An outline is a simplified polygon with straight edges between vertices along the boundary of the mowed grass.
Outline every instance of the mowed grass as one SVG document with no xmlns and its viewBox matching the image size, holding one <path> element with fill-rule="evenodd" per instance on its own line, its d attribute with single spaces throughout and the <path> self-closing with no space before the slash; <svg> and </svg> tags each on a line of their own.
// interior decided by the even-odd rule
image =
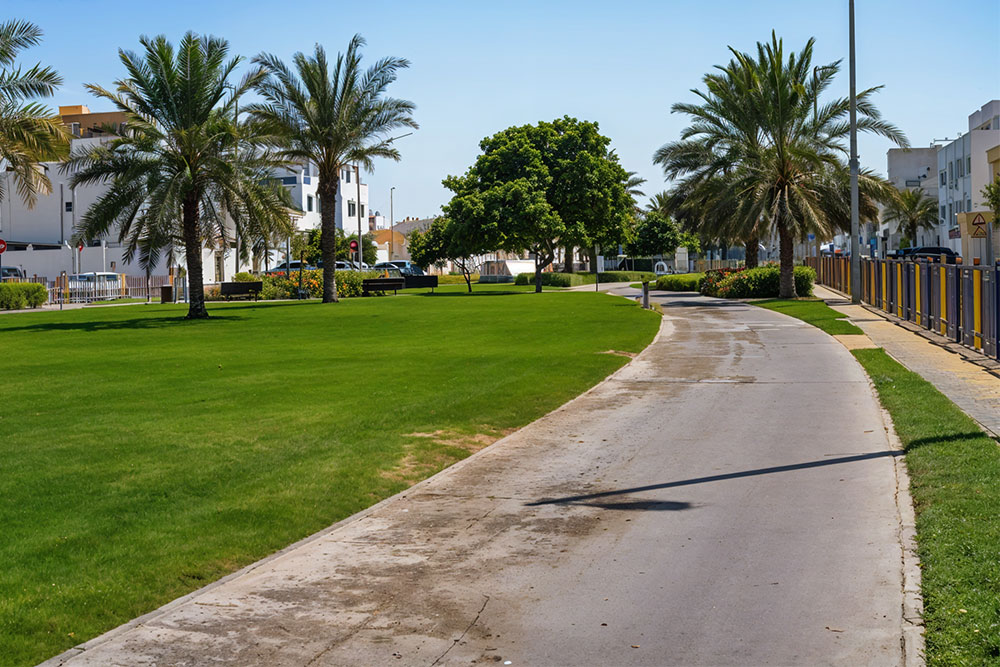
<svg viewBox="0 0 1000 667">
<path fill-rule="evenodd" d="M 129 306 L 0 316 L 4 368 L 0 425 L 0 663 L 32 665 L 262 557 L 359 510 L 468 455 L 472 434 L 498 435 L 525 424 L 587 389 L 628 360 L 607 350 L 638 352 L 653 338 L 661 318 L 622 299 L 594 293 L 505 294 L 487 290 L 468 296 L 446 293 L 349 300 L 338 303 L 210 304 L 212 320 L 184 322 L 184 305 Z M 407 434 L 439 432 L 437 439 Z"/>
<path fill-rule="evenodd" d="M 822 300 L 814 299 L 769 299 L 752 302 L 755 305 L 798 318 L 832 335 L 855 334 L 863 334 L 863 330 L 845 320 L 847 316 L 830 308 Z"/>
<path fill-rule="evenodd" d="M 921 562 L 928 665 L 1000 665 L 1000 480 L 1000 447 L 975 422 L 923 378 L 905 368 L 880 349 L 853 351 L 870 376 L 904 446 L 916 515 L 919 558 Z"/>
</svg>

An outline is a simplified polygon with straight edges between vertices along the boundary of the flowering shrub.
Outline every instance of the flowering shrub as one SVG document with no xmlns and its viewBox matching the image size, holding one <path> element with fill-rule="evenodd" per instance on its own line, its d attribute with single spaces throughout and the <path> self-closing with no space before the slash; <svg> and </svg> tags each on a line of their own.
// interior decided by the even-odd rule
<svg viewBox="0 0 1000 667">
<path fill-rule="evenodd" d="M 261 278 L 264 284 L 259 298 L 266 300 L 298 298 L 299 278 L 297 273 L 293 272 L 290 279 L 286 278 L 284 274 L 272 275 L 266 275 Z M 378 271 L 337 271 L 336 276 L 337 290 L 339 298 L 347 298 L 361 296 L 362 292 L 362 283 L 363 279 L 379 278 L 384 275 Z M 323 294 L 323 272 L 319 270 L 302 272 L 302 289 L 307 291 L 309 298 L 321 298 Z"/>
<path fill-rule="evenodd" d="M 699 286 L 699 290 L 703 295 L 715 297 L 721 296 L 718 292 L 719 285 L 727 276 L 747 270 L 742 267 L 740 268 L 733 268 L 711 269 L 705 272 Z"/>
</svg>

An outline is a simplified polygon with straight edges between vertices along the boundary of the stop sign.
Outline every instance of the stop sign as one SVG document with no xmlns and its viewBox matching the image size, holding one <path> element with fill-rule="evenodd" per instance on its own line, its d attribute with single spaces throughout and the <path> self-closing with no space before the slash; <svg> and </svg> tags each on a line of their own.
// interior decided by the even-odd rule
<svg viewBox="0 0 1000 667">
<path fill-rule="evenodd" d="M 4 253 L 7 247 L 7 246 L 6 242 L 2 239 L 0 239 L 0 253 Z"/>
<path fill-rule="evenodd" d="M 353 251 L 357 250 L 358 246 L 358 242 L 355 240 L 351 240 L 350 243 L 350 249 Z"/>
</svg>

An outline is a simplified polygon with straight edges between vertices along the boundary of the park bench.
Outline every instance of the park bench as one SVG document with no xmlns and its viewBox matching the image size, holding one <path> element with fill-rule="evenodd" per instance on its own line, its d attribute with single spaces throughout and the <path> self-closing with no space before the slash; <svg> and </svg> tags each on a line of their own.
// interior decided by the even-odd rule
<svg viewBox="0 0 1000 667">
<path fill-rule="evenodd" d="M 363 296 L 367 296 L 372 292 L 385 292 L 391 290 L 395 293 L 399 289 L 405 288 L 405 280 L 401 277 L 393 277 L 391 278 L 384 278 L 364 279 L 362 282 L 362 288 Z"/>
<path fill-rule="evenodd" d="M 438 285 L 438 275 L 407 275 L 403 277 L 405 284 L 405 288 L 409 289 L 414 288 L 431 288 L 432 292 Z"/>
<path fill-rule="evenodd" d="M 263 283 L 260 281 L 256 282 L 223 282 L 220 286 L 220 295 L 224 297 L 227 301 L 234 297 L 241 297 L 252 298 L 256 301 L 262 289 Z"/>
</svg>

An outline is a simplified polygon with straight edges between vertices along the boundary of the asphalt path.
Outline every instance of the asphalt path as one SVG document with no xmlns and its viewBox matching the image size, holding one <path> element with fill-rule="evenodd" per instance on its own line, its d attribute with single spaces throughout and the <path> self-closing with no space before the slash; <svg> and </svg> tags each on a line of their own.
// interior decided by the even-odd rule
<svg viewBox="0 0 1000 667">
<path fill-rule="evenodd" d="M 406 492 L 278 554 L 51 661 L 71 665 L 447 665 L 901 665 L 903 661 L 901 546 L 894 459 L 882 416 L 864 373 L 843 346 L 812 326 L 747 304 L 657 293 L 666 315 L 658 339 L 627 366 L 580 398 Z"/>
</svg>

